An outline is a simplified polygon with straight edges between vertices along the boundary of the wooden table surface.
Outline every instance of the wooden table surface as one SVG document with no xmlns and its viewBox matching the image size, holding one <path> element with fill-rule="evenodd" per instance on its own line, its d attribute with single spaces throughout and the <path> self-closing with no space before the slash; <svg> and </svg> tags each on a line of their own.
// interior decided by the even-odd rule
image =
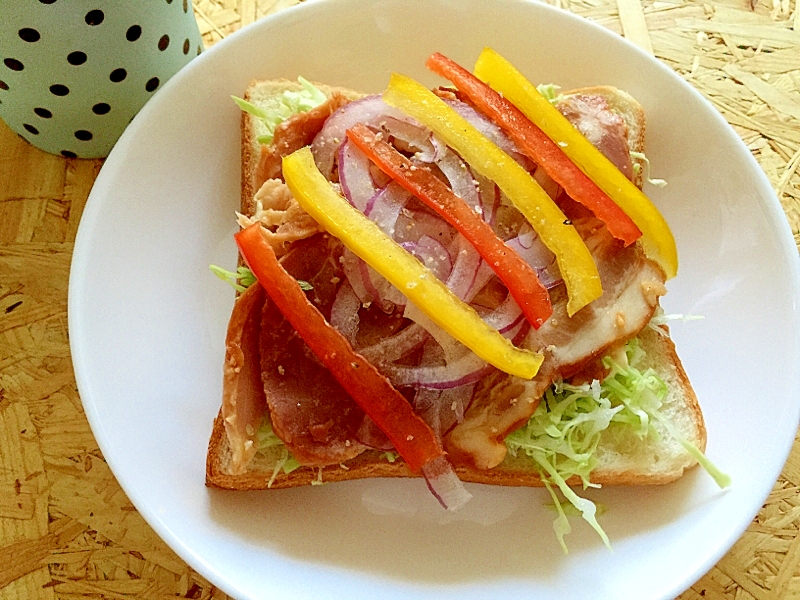
<svg viewBox="0 0 800 600">
<path fill-rule="evenodd" d="M 67 286 L 73 242 L 87 197 L 103 161 L 68 159 L 40 152 L 0 123 L 0 600 L 107 598 L 227 598 L 177 557 L 149 528 L 122 492 L 102 456 L 84 416 L 72 368 L 67 333 Z M 800 15 L 798 0 L 725 0 L 710 2 L 688 0 L 562 0 L 554 3 L 624 35 L 664 61 L 708 98 L 742 137 L 773 183 L 797 241 L 800 228 Z M 797 442 L 766 504 L 741 539 L 712 570 L 679 597 L 683 600 L 781 600 L 800 596 L 800 446 Z M 296 0 L 196 0 L 194 9 L 207 46 L 254 20 L 296 4 Z"/>
</svg>

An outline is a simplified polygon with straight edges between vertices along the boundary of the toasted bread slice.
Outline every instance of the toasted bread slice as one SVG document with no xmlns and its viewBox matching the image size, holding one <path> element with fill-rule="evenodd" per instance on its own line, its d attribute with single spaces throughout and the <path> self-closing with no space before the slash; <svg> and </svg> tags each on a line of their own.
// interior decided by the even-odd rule
<svg viewBox="0 0 800 600">
<path fill-rule="evenodd" d="M 245 474 L 233 475 L 231 469 L 231 452 L 221 412 L 215 420 L 208 450 L 206 469 L 206 484 L 213 487 L 236 490 L 295 487 L 317 481 L 331 482 L 376 477 L 409 477 L 414 475 L 401 459 L 377 450 L 367 451 L 341 465 L 318 467 L 300 467 L 287 474 L 281 469 L 286 451 L 280 446 L 260 450 L 250 462 Z M 665 484 L 678 478 L 697 462 L 660 423 L 655 423 L 659 435 L 640 439 L 632 432 L 612 426 L 603 433 L 596 455 L 598 464 L 591 474 L 592 482 L 605 485 L 636 485 Z M 652 368 L 669 387 L 661 411 L 683 438 L 704 451 L 706 444 L 706 430 L 698 401 L 665 327 L 647 327 L 638 335 L 639 345 L 645 352 L 643 368 Z M 463 481 L 509 486 L 542 486 L 538 468 L 529 457 L 509 454 L 500 465 L 486 471 L 457 465 L 456 471 Z M 645 122 L 643 109 L 630 95 L 611 87 L 593 87 L 569 92 L 564 95 L 589 94 L 602 96 L 627 125 L 630 152 L 642 152 L 644 148 Z M 256 139 L 262 132 L 263 124 L 246 113 L 242 113 L 242 213 L 250 215 L 254 209 L 253 197 L 258 183 L 261 146 Z M 284 90 L 299 90 L 301 85 L 288 81 L 252 82 L 244 98 L 259 106 L 270 106 Z M 336 94 L 352 100 L 360 96 L 357 92 L 318 85 L 328 97 Z M 642 186 L 642 169 L 634 170 L 634 182 Z"/>
<path fill-rule="evenodd" d="M 236 490 L 295 487 L 319 480 L 329 482 L 378 477 L 410 477 L 414 475 L 400 457 L 390 463 L 385 452 L 368 451 L 342 465 L 333 465 L 322 468 L 300 467 L 286 475 L 280 468 L 282 449 L 275 447 L 258 453 L 248 466 L 248 473 L 241 475 L 231 475 L 229 468 L 231 454 L 221 415 L 215 421 L 207 459 L 206 481 L 209 486 Z M 603 433 L 596 455 L 599 464 L 591 473 L 592 482 L 604 485 L 651 485 L 668 483 L 677 479 L 696 462 L 660 424 L 655 424 L 659 434 L 642 440 L 629 430 L 611 428 Z M 662 413 L 684 438 L 704 451 L 706 443 L 706 430 L 698 401 L 666 330 L 657 331 L 649 326 L 638 336 L 640 345 L 646 354 L 642 368 L 653 368 L 669 387 L 662 406 Z M 463 481 L 509 486 L 542 486 L 538 470 L 530 459 L 524 456 L 515 457 L 509 454 L 499 466 L 487 471 L 458 466 L 455 470 Z"/>
</svg>

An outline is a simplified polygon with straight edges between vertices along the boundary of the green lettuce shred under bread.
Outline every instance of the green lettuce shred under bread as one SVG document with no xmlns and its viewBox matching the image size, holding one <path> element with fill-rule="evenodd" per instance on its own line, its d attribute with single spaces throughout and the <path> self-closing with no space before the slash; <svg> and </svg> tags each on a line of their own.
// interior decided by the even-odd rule
<svg viewBox="0 0 800 600">
<path fill-rule="evenodd" d="M 660 411 L 667 389 L 665 382 L 650 368 L 638 368 L 645 355 L 637 339 L 633 339 L 613 358 L 609 355 L 602 360 L 609 374 L 601 381 L 596 380 L 578 385 L 559 382 L 551 386 L 527 424 L 507 436 L 505 442 L 510 454 L 516 457 L 524 454 L 532 459 L 546 488 L 552 496 L 557 516 L 552 526 L 565 553 L 567 548 L 564 538 L 571 530 L 568 514 L 578 512 L 596 531 L 606 545 L 610 547 L 609 539 L 596 519 L 598 512 L 595 503 L 578 495 L 566 482 L 576 475 L 582 482 L 584 488 L 601 486 L 591 483 L 591 474 L 598 462 L 596 453 L 604 433 L 623 427 L 640 438 L 662 435 L 655 426 L 656 421 L 684 447 L 715 480 L 720 487 L 727 487 L 731 481 L 696 446 L 681 436 Z M 259 453 L 269 453 L 276 460 L 272 481 L 282 469 L 287 474 L 300 466 L 276 435 L 267 416 L 259 431 Z M 566 510 L 555 489 L 560 491 L 570 508 Z M 392 453 L 386 453 L 385 459 L 394 462 Z"/>
<path fill-rule="evenodd" d="M 298 81 L 304 88 L 299 91 L 284 91 L 275 106 L 268 110 L 264 109 L 236 96 L 231 97 L 241 109 L 257 118 L 264 126 L 266 131 L 257 137 L 257 141 L 262 144 L 270 144 L 273 140 L 275 128 L 281 123 L 293 115 L 299 113 L 306 112 L 324 103 L 327 99 L 325 94 L 303 77 L 298 77 Z"/>
</svg>

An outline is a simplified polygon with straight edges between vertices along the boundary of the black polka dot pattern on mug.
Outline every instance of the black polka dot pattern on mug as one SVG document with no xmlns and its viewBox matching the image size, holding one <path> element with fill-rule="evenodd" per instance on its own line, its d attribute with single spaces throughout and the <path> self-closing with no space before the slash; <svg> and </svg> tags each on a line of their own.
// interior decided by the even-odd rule
<svg viewBox="0 0 800 600">
<path fill-rule="evenodd" d="M 40 33 L 36 29 L 30 28 L 24 28 L 20 29 L 18 33 L 20 38 L 24 41 L 32 43 L 39 41 L 40 37 Z"/>
<path fill-rule="evenodd" d="M 86 3 L 55 0 L 10 0 L 12 4 L 33 5 L 30 16 L 7 24 L 0 7 L 0 36 L 13 42 L 0 56 L 0 114 L 5 119 L 9 105 L 19 113 L 6 120 L 18 134 L 40 148 L 70 158 L 105 156 L 124 125 L 131 120 L 146 99 L 157 92 L 173 73 L 204 50 L 189 0 L 146 0 L 160 6 L 162 10 L 138 9 L 139 2 L 131 2 L 131 11 L 115 11 L 113 4 L 95 0 Z M 19 106 L 18 95 L 20 91 L 31 96 L 24 106 Z M 74 30 L 75 35 L 66 40 L 59 30 Z M 39 64 L 40 56 L 46 57 L 48 69 Z M 38 90 L 38 95 L 30 94 L 32 89 Z"/>
<path fill-rule="evenodd" d="M 137 41 L 141 36 L 142 32 L 142 28 L 138 25 L 131 25 L 126 32 L 126 39 L 131 42 Z"/>
<path fill-rule="evenodd" d="M 14 71 L 23 71 L 24 67 L 23 63 L 16 59 L 12 58 L 7 58 L 3 60 L 5 66 Z"/>
<path fill-rule="evenodd" d="M 70 53 L 67 57 L 67 61 L 72 65 L 77 66 L 84 64 L 87 60 L 87 55 L 83 52 L 79 51 L 75 51 Z"/>
<path fill-rule="evenodd" d="M 101 24 L 104 20 L 105 17 L 104 12 L 98 9 L 89 11 L 86 15 L 85 20 L 86 24 L 92 26 L 96 26 Z"/>
</svg>

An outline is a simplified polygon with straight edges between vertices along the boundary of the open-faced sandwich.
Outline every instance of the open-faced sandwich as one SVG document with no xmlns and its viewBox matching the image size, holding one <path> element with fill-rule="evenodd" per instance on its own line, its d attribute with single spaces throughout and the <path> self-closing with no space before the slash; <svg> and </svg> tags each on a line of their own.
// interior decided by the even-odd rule
<svg viewBox="0 0 800 600">
<path fill-rule="evenodd" d="M 233 278 L 239 291 L 227 331 L 222 407 L 214 425 L 207 456 L 207 485 L 234 490 L 277 488 L 371 477 L 423 476 L 444 508 L 455 510 L 471 497 L 462 481 L 511 486 L 546 485 L 555 496 L 558 489 L 599 532 L 592 503 L 579 497 L 570 486 L 668 483 L 700 461 L 724 484 L 724 478 L 704 459 L 706 432 L 700 407 L 671 341 L 659 303 L 667 280 L 677 274 L 677 250 L 667 223 L 641 189 L 645 178 L 643 108 L 625 92 L 607 86 L 560 93 L 553 87 L 535 87 L 501 56 L 486 48 L 471 73 L 440 54 L 431 55 L 427 66 L 453 85 L 432 90 L 396 73 L 382 94 L 368 95 L 304 81 L 253 81 L 242 101 L 242 193 L 237 240 L 243 261 Z M 565 517 L 557 502 L 561 534 Z"/>
</svg>

